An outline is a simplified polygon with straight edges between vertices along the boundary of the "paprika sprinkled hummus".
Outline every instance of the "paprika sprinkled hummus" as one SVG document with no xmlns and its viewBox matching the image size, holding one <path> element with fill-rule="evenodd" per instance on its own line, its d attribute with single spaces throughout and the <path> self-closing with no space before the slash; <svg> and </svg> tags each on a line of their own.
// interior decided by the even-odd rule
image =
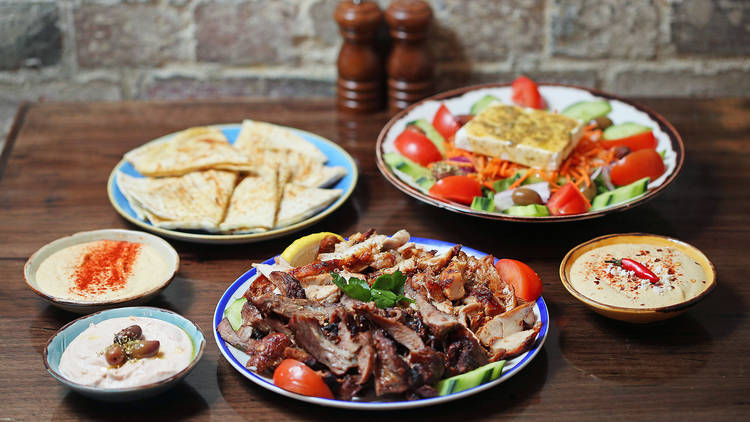
<svg viewBox="0 0 750 422">
<path fill-rule="evenodd" d="M 154 247 L 144 243 L 108 240 L 98 240 L 65 248 L 51 255 L 41 263 L 36 273 L 38 288 L 48 295 L 67 300 L 86 301 L 115 300 L 130 297 L 150 290 L 170 276 L 170 268 Z"/>
<path fill-rule="evenodd" d="M 604 305 L 633 308 L 654 308 L 679 304 L 698 296 L 709 287 L 707 274 L 703 267 L 688 255 L 676 248 L 651 244 L 625 244 L 619 243 L 598 247 L 585 252 L 574 261 L 570 270 L 569 280 L 572 287 L 585 296 Z M 624 258 L 634 261 L 656 276 L 656 280 L 650 280 L 640 271 L 617 263 Z"/>
</svg>

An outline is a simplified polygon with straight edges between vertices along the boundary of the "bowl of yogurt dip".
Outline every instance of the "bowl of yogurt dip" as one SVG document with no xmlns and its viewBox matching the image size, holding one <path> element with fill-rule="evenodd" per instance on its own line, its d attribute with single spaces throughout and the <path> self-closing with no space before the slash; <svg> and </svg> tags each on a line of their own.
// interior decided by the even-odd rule
<svg viewBox="0 0 750 422">
<path fill-rule="evenodd" d="M 169 285 L 179 266 L 179 255 L 169 243 L 158 237 L 144 232 L 116 229 L 106 229 L 77 233 L 54 241 L 42 247 L 29 258 L 24 267 L 24 277 L 27 284 L 34 292 L 54 306 L 77 313 L 87 313 L 118 306 L 130 306 L 146 302 Z"/>
<path fill-rule="evenodd" d="M 52 376 L 75 391 L 93 398 L 108 401 L 126 401 L 149 397 L 165 391 L 176 384 L 192 370 L 202 356 L 206 341 L 199 326 L 178 314 L 164 309 L 148 307 L 129 307 L 102 311 L 77 319 L 66 325 L 50 338 L 43 352 L 45 366 Z M 116 349 L 119 354 L 111 353 Z"/>
<path fill-rule="evenodd" d="M 602 236 L 576 246 L 564 258 L 560 267 L 560 277 L 564 287 L 577 299 L 599 314 L 625 322 L 644 323 L 662 320 L 679 315 L 709 294 L 716 284 L 716 273 L 713 264 L 702 252 L 693 246 L 673 238 L 643 233 L 629 233 Z"/>
</svg>

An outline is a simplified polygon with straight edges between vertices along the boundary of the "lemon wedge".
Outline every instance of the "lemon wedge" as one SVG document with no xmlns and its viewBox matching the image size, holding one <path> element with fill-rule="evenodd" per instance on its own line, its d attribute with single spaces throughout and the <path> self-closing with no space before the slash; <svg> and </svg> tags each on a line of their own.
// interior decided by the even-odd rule
<svg viewBox="0 0 750 422">
<path fill-rule="evenodd" d="M 312 263 L 315 259 L 318 253 L 320 242 L 326 237 L 330 235 L 334 236 L 341 240 L 345 240 L 340 235 L 329 232 L 319 232 L 302 237 L 297 239 L 292 243 L 282 252 L 281 257 L 292 266 L 295 267 Z"/>
</svg>

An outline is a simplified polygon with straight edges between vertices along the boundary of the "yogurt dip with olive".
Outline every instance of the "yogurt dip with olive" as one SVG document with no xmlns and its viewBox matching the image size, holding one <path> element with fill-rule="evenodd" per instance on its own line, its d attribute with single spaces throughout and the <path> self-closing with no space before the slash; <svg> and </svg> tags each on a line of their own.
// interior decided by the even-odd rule
<svg viewBox="0 0 750 422">
<path fill-rule="evenodd" d="M 170 269 L 164 259 L 154 247 L 144 243 L 107 240 L 100 240 L 67 247 L 51 255 L 41 263 L 36 273 L 36 277 L 38 288 L 48 295 L 67 300 L 86 301 L 116 300 L 131 297 L 148 291 L 163 283 L 170 275 Z"/>
<path fill-rule="evenodd" d="M 149 384 L 169 377 L 181 371 L 189 365 L 193 358 L 193 344 L 188 335 L 180 328 L 170 323 L 153 318 L 137 317 L 125 317 L 106 320 L 96 324 L 92 324 L 72 341 L 62 354 L 59 366 L 60 373 L 73 382 L 84 385 L 105 388 L 126 388 Z M 143 339 L 159 341 L 159 353 L 150 358 L 129 359 L 119 367 L 110 365 L 105 356 L 107 348 L 112 345 L 115 334 L 132 325 L 137 325 L 141 328 Z"/>
<path fill-rule="evenodd" d="M 606 305 L 631 308 L 653 308 L 674 305 L 696 297 L 709 287 L 706 272 L 702 266 L 687 254 L 675 248 L 651 244 L 612 244 L 592 249 L 579 256 L 572 264 L 569 279 L 573 288 L 590 299 Z M 657 276 L 658 280 L 654 282 L 640 276 L 635 271 L 626 269 L 612 262 L 623 258 L 627 258 L 638 262 Z"/>
</svg>

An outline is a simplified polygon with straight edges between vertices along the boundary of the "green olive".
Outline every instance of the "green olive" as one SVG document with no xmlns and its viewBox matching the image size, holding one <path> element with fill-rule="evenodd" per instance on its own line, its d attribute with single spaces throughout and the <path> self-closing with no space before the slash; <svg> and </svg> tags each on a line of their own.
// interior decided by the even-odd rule
<svg viewBox="0 0 750 422">
<path fill-rule="evenodd" d="M 512 192 L 512 199 L 514 204 L 519 205 L 543 204 L 542 199 L 538 193 L 532 189 L 526 188 L 518 188 Z"/>
<path fill-rule="evenodd" d="M 604 130 L 613 125 L 613 124 L 612 120 L 605 116 L 604 116 L 594 119 L 594 121 L 600 130 Z"/>
</svg>

